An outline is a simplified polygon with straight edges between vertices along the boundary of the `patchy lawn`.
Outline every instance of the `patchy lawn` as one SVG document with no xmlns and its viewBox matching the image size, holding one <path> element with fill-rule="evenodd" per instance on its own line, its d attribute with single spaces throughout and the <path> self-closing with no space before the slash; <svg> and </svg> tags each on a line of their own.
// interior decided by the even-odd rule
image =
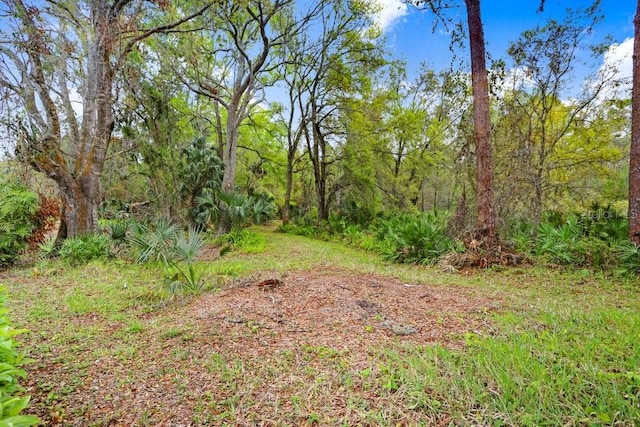
<svg viewBox="0 0 640 427">
<path fill-rule="evenodd" d="M 23 348 L 33 360 L 25 385 L 32 398 L 32 411 L 48 425 L 83 426 L 174 426 L 227 425 L 236 426 L 365 425 L 632 425 L 640 421 L 640 307 L 636 284 L 584 271 L 568 273 L 533 268 L 475 271 L 453 276 L 429 267 L 385 265 L 377 257 L 335 244 L 282 235 L 263 229 L 268 243 L 264 253 L 234 253 L 220 260 L 209 261 L 211 289 L 201 295 L 165 300 L 162 295 L 162 269 L 117 261 L 70 267 L 57 263 L 45 263 L 1 273 L 0 282 L 7 286 L 14 325 L 32 330 L 23 340 Z"/>
</svg>

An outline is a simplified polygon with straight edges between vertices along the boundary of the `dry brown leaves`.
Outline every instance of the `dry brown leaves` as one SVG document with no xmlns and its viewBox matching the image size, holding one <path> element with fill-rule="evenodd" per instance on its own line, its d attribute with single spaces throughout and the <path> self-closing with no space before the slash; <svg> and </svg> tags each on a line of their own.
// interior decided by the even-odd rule
<svg viewBox="0 0 640 427">
<path fill-rule="evenodd" d="M 251 324 L 255 329 L 264 330 L 268 341 L 257 340 L 251 343 L 252 351 L 272 351 L 276 348 L 285 349 L 304 342 L 336 348 L 345 348 L 355 355 L 373 345 L 383 345 L 387 342 L 404 341 L 419 344 L 437 342 L 455 345 L 462 333 L 483 328 L 484 317 L 477 315 L 497 306 L 496 302 L 484 299 L 461 288 L 446 288 L 404 283 L 396 279 L 373 275 L 351 274 L 345 272 L 325 270 L 321 272 L 295 272 L 284 277 L 264 275 L 238 282 L 218 294 L 208 294 L 191 306 L 193 317 L 203 322 L 212 321 L 220 324 L 230 331 L 243 324 Z M 260 285 L 271 280 L 281 281 L 281 286 L 269 287 Z"/>
<path fill-rule="evenodd" d="M 466 288 L 428 286 L 370 274 L 357 274 L 328 268 L 322 271 L 292 272 L 284 276 L 267 273 L 236 281 L 217 293 L 210 293 L 141 315 L 142 331 L 118 335 L 125 327 L 94 314 L 72 317 L 73 324 L 95 332 L 86 342 L 78 337 L 73 360 L 56 356 L 56 350 L 29 369 L 28 388 L 33 400 L 33 408 L 48 425 L 84 426 L 89 425 L 121 426 L 138 425 L 170 426 L 223 425 L 305 425 L 316 413 L 319 425 L 338 422 L 353 425 L 376 425 L 363 420 L 361 411 L 355 410 L 353 400 L 372 407 L 385 404 L 380 396 L 357 382 L 347 387 L 333 371 L 343 355 L 349 366 L 340 368 L 356 372 L 371 365 L 372 352 L 382 347 L 408 343 L 423 345 L 437 342 L 452 347 L 461 347 L 462 333 L 486 329 L 486 311 L 497 307 L 499 302 L 485 298 Z M 322 349 L 334 349 L 341 357 L 323 356 Z M 397 420 L 411 424 L 411 419 L 403 419 L 402 408 L 398 408 Z"/>
</svg>

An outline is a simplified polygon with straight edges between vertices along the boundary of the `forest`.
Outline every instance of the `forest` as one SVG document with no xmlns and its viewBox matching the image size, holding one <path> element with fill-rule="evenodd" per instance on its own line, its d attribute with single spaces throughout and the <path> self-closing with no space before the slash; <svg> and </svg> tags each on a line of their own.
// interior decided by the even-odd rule
<svg viewBox="0 0 640 427">
<path fill-rule="evenodd" d="M 480 0 L 409 0 L 396 3 L 426 22 L 417 50 L 438 32 L 449 37 L 446 68 L 414 67 L 390 53 L 389 34 L 378 18 L 386 3 L 357 0 L 46 0 L 3 0 L 0 4 L 0 388 L 0 427 L 17 425 L 631 425 L 640 422 L 640 288 L 640 72 L 640 57 L 633 57 L 634 76 L 624 76 L 616 63 L 602 61 L 613 43 L 599 28 L 608 20 L 600 0 L 570 9 L 518 34 L 499 55 L 488 54 Z M 544 14 L 551 2 L 535 0 L 530 14 Z M 640 1 L 633 47 L 640 50 Z"/>
</svg>

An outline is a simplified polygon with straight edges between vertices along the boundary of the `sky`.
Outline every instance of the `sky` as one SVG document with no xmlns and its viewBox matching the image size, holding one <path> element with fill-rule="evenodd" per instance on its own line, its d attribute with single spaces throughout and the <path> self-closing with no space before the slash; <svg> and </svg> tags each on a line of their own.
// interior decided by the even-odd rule
<svg viewBox="0 0 640 427">
<path fill-rule="evenodd" d="M 379 4 L 381 9 L 376 18 L 387 38 L 387 49 L 393 57 L 405 60 L 410 73 L 416 73 L 420 64 L 424 63 L 430 68 L 437 70 L 447 69 L 451 63 L 449 48 L 451 37 L 441 25 L 433 31 L 433 16 L 430 12 L 420 11 L 406 4 L 403 0 L 373 0 Z M 568 1 L 546 0 L 543 12 L 538 12 L 541 0 L 481 0 L 481 13 L 484 26 L 487 51 L 489 58 L 504 58 L 510 42 L 515 41 L 523 31 L 544 25 L 550 18 L 561 21 L 568 7 L 575 9 L 591 6 L 592 0 L 572 0 Z M 593 66 L 593 70 L 577 70 L 576 79 L 583 79 L 589 72 L 602 66 L 605 62 L 617 61 L 621 77 L 631 77 L 632 68 L 631 63 L 633 44 L 633 19 L 635 12 L 635 2 L 631 0 L 602 0 L 601 7 L 604 19 L 590 36 L 595 40 L 602 41 L 607 34 L 613 39 L 609 50 Z M 463 22 L 466 30 L 466 13 L 463 0 L 456 0 L 460 7 L 449 12 L 451 17 Z M 461 52 L 461 58 L 466 60 L 469 52 Z"/>
</svg>

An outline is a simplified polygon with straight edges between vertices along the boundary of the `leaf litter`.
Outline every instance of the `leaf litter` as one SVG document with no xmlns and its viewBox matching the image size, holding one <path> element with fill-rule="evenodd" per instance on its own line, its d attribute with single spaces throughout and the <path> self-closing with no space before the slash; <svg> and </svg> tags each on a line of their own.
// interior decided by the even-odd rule
<svg viewBox="0 0 640 427">
<path fill-rule="evenodd" d="M 69 326 L 77 332 L 60 344 L 59 335 L 48 330 L 55 325 L 32 326 L 34 334 L 27 346 L 33 349 L 34 364 L 29 367 L 29 377 L 24 383 L 32 397 L 32 410 L 49 425 L 81 426 L 90 425 L 117 426 L 145 425 L 164 426 L 234 425 L 241 426 L 301 425 L 379 425 L 369 417 L 377 411 L 399 426 L 433 421 L 425 414 L 405 410 L 367 382 L 366 373 L 376 368 L 376 352 L 384 348 L 396 348 L 403 345 L 441 345 L 462 350 L 466 333 L 487 333 L 491 328 L 487 314 L 503 304 L 470 288 L 434 286 L 404 282 L 394 278 L 335 269 L 328 267 L 307 271 L 295 271 L 284 274 L 265 272 L 233 281 L 221 290 L 183 299 L 165 307 L 137 315 L 138 327 L 105 318 L 96 313 L 69 316 Z M 50 351 L 39 355 L 37 348 L 48 347 Z"/>
</svg>

